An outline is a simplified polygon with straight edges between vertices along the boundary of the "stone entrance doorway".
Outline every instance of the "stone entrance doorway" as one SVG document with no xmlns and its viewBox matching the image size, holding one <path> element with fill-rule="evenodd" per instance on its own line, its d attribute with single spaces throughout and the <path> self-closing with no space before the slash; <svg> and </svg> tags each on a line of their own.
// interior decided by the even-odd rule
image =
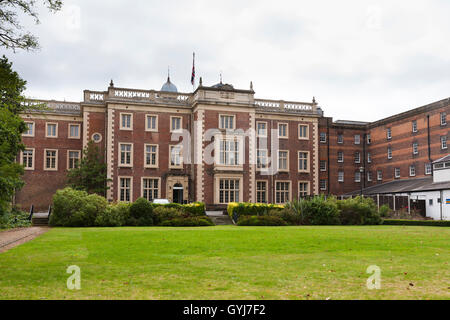
<svg viewBox="0 0 450 320">
<path fill-rule="evenodd" d="M 166 195 L 169 201 L 182 204 L 186 202 L 189 198 L 188 181 L 188 176 L 168 176 L 166 184 Z"/>
<path fill-rule="evenodd" d="M 184 202 L 183 191 L 184 189 L 182 184 L 178 183 L 174 185 L 173 190 L 173 202 L 176 203 L 183 204 Z"/>
</svg>

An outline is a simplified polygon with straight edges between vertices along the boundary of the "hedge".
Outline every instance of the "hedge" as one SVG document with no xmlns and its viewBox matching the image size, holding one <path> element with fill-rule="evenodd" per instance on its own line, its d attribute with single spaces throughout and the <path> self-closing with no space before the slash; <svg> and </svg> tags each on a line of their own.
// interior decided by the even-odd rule
<svg viewBox="0 0 450 320">
<path fill-rule="evenodd" d="M 413 226 L 429 226 L 446 227 L 450 227 L 450 221 L 429 220 L 407 220 L 391 219 L 387 219 L 383 221 L 383 225 L 392 225 Z"/>
<path fill-rule="evenodd" d="M 208 226 L 214 226 L 214 224 L 209 217 L 205 216 L 206 217 L 194 217 L 180 218 L 176 218 L 169 220 L 164 221 L 159 225 L 161 226 L 182 227 L 187 227 Z"/>
<path fill-rule="evenodd" d="M 187 204 L 183 205 L 175 203 L 165 204 L 151 204 L 154 210 L 158 207 L 162 206 L 168 208 L 173 208 L 181 210 L 188 214 L 192 216 L 204 216 L 206 215 L 205 204 L 201 202 L 193 202 L 195 203 Z"/>
<path fill-rule="evenodd" d="M 227 210 L 228 214 L 233 221 L 237 222 L 240 216 L 265 216 L 271 210 L 277 209 L 281 210 L 285 207 L 281 205 L 253 203 L 238 203 L 234 202 L 228 204 Z"/>
<path fill-rule="evenodd" d="M 237 225 L 240 226 L 286 226 L 288 225 L 286 221 L 279 217 L 273 216 L 241 216 L 238 221 Z"/>
</svg>

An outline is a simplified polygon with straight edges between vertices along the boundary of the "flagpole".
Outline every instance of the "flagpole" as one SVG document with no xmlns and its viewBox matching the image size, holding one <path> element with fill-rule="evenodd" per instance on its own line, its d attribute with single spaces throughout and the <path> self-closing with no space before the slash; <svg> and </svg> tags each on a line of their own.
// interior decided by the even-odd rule
<svg viewBox="0 0 450 320">
<path fill-rule="evenodd" d="M 193 63 L 192 72 L 191 81 L 193 88 L 193 93 L 195 90 L 195 52 L 193 52 Z"/>
</svg>

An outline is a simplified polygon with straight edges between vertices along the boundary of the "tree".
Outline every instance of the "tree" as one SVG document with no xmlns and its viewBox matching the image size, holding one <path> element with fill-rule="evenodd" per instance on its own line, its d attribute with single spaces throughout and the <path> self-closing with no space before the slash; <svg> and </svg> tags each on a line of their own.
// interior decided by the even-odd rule
<svg viewBox="0 0 450 320">
<path fill-rule="evenodd" d="M 23 26 L 18 19 L 18 13 L 20 12 L 31 17 L 37 25 L 40 23 L 39 16 L 36 10 L 36 0 L 0 0 L 0 45 L 14 51 L 18 49 L 31 50 L 38 49 L 39 45 L 37 37 L 28 32 L 23 32 Z M 52 12 L 56 12 L 62 9 L 62 0 L 42 0 L 43 4 Z"/>
<path fill-rule="evenodd" d="M 22 93 L 25 89 L 26 82 L 12 69 L 12 64 L 8 62 L 7 58 L 3 56 L 0 60 L 0 212 L 6 212 L 16 189 L 20 189 L 23 185 L 21 178 L 23 171 L 23 166 L 15 162 L 18 153 L 25 148 L 21 142 L 21 135 L 26 131 L 26 126 L 19 114 L 24 109 Z"/>
<path fill-rule="evenodd" d="M 104 196 L 109 188 L 106 183 L 110 181 L 107 177 L 107 167 L 103 160 L 103 156 L 101 154 L 99 149 L 91 139 L 83 151 L 83 156 L 78 167 L 69 171 L 68 176 L 68 183 L 73 189 L 85 191 L 89 193 L 95 193 Z"/>
</svg>

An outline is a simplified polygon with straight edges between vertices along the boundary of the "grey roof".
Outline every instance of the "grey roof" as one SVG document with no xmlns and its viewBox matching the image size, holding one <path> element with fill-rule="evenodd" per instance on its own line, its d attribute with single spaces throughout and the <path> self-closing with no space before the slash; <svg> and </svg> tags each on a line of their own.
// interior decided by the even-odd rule
<svg viewBox="0 0 450 320">
<path fill-rule="evenodd" d="M 433 164 L 437 163 L 450 161 L 450 154 L 449 154 L 445 156 L 444 157 L 437 160 L 433 162 Z"/>
<path fill-rule="evenodd" d="M 370 123 L 368 122 L 357 121 L 349 120 L 338 120 L 333 123 L 339 124 L 343 124 L 360 125 L 366 125 Z"/>
<path fill-rule="evenodd" d="M 366 195 L 387 194 L 406 193 L 413 192 L 428 191 L 450 189 L 450 181 L 437 183 L 433 183 L 433 177 L 428 177 L 424 178 L 419 178 L 409 179 L 397 180 L 363 189 L 363 193 Z M 360 194 L 360 190 L 355 190 L 347 195 L 353 195 Z"/>
<path fill-rule="evenodd" d="M 167 82 L 162 86 L 161 91 L 166 92 L 178 92 L 177 88 L 174 84 L 170 82 L 170 77 L 168 77 Z"/>
</svg>

